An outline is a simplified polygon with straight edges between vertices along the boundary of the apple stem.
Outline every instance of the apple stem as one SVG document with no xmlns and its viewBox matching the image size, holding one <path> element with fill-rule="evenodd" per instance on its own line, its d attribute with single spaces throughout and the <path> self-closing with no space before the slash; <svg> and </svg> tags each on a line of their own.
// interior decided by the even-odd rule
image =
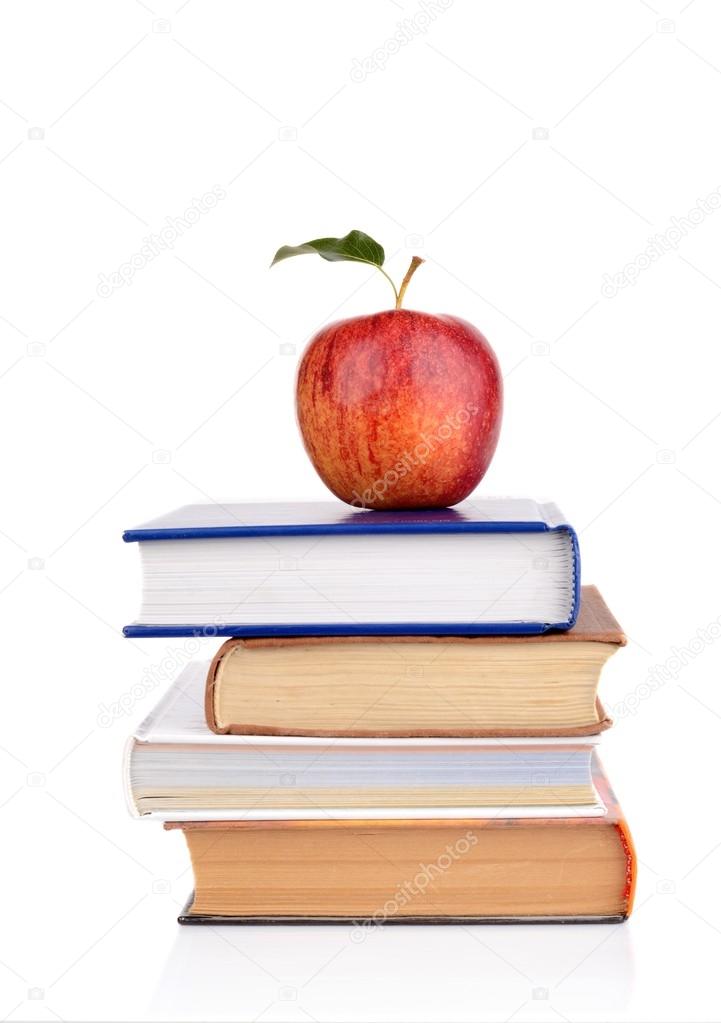
<svg viewBox="0 0 721 1023">
<path fill-rule="evenodd" d="M 414 256 L 411 261 L 410 265 L 402 282 L 399 290 L 396 296 L 396 302 L 395 309 L 401 309 L 404 296 L 409 283 L 413 275 L 418 268 L 424 261 L 423 259 L 417 256 Z"/>
</svg>

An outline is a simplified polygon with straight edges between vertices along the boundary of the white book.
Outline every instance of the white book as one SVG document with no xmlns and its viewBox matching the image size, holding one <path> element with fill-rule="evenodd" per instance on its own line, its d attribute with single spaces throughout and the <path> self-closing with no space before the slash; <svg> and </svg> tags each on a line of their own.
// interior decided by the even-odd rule
<svg viewBox="0 0 721 1023">
<path fill-rule="evenodd" d="M 168 820 L 391 819 L 600 816 L 605 812 L 593 785 L 593 762 L 597 736 L 581 739 L 325 739 L 306 737 L 217 735 L 207 728 L 204 711 L 204 693 L 208 664 L 194 662 L 187 666 L 168 692 L 138 728 L 128 747 L 125 768 L 128 799 L 135 814 Z"/>
</svg>

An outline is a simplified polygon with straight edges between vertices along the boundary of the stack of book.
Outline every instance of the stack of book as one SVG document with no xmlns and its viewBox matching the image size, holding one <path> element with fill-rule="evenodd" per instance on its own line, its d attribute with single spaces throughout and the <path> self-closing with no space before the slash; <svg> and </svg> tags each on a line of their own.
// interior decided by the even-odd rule
<svg viewBox="0 0 721 1023">
<path fill-rule="evenodd" d="M 602 665 L 626 639 L 595 587 L 581 586 L 577 537 L 556 506 L 517 499 L 480 499 L 449 510 L 388 513 L 350 510 L 333 503 L 188 506 L 124 535 L 140 544 L 144 578 L 141 614 L 125 631 L 128 636 L 228 637 L 210 664 L 190 663 L 130 741 L 126 768 L 129 798 L 136 814 L 184 831 L 193 865 L 196 886 L 180 922 L 317 921 L 397 922 L 622 920 L 631 910 L 636 864 L 630 834 L 596 754 L 599 733 L 611 724 L 596 694 Z"/>
</svg>

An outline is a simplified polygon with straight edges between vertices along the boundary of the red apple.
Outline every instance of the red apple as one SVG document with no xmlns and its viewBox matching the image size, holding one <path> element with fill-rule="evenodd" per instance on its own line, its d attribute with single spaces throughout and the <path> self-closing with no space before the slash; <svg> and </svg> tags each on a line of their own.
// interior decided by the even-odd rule
<svg viewBox="0 0 721 1023">
<path fill-rule="evenodd" d="M 351 505 L 379 509 L 451 507 L 467 496 L 483 478 L 496 448 L 502 414 L 502 379 L 496 356 L 483 335 L 470 324 L 456 317 L 396 309 L 334 323 L 316 334 L 303 355 L 297 379 L 297 415 L 305 447 L 321 479 L 335 495 Z"/>
<path fill-rule="evenodd" d="M 455 505 L 468 495 L 483 478 L 496 448 L 502 414 L 502 380 L 498 362 L 486 339 L 475 327 L 460 318 L 401 309 L 410 279 L 423 260 L 415 256 L 398 290 L 384 268 L 384 249 L 371 237 L 355 229 L 343 237 L 326 237 L 278 250 L 271 265 L 295 256 L 314 252 L 329 262 L 351 261 L 373 266 L 389 280 L 395 297 L 395 309 L 332 324 L 315 334 L 303 355 L 297 379 L 297 416 L 305 447 L 321 479 L 336 496 L 354 506 L 376 509 L 440 508 Z"/>
</svg>

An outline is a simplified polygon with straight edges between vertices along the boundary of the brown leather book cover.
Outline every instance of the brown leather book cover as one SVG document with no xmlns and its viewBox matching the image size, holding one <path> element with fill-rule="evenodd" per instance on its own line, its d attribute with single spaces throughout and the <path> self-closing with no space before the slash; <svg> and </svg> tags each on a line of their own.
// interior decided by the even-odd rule
<svg viewBox="0 0 721 1023">
<path fill-rule="evenodd" d="M 627 642 L 624 633 L 595 586 L 582 586 L 579 613 L 575 626 L 567 631 L 548 632 L 537 636 L 380 636 L 335 636 L 232 638 L 221 645 L 210 665 L 205 690 L 205 714 L 208 727 L 217 734 L 294 735 L 308 735 L 306 730 L 280 729 L 254 724 L 236 724 L 220 728 L 215 718 L 214 691 L 221 662 L 237 647 L 256 648 L 290 646 L 314 646 L 331 644 L 390 643 L 464 644 L 481 647 L 498 644 L 597 642 L 623 646 Z M 524 738 L 551 736 L 574 737 L 596 734 L 611 727 L 612 721 L 597 697 L 596 701 L 598 722 L 587 725 L 548 729 L 541 728 L 483 729 L 478 727 L 442 732 L 431 730 L 416 730 L 368 733 L 360 728 L 353 731 L 317 730 L 312 734 L 322 737 L 403 737 L 414 738 L 433 737 L 480 738 L 513 737 Z"/>
</svg>

